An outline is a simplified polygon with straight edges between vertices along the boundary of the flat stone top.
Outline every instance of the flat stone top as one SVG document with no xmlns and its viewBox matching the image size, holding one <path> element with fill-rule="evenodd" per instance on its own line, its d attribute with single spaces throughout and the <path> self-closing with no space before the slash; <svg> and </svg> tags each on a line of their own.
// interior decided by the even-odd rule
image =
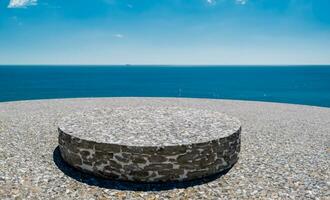
<svg viewBox="0 0 330 200">
<path fill-rule="evenodd" d="M 237 131 L 240 127 L 240 123 L 236 118 L 230 117 L 222 113 L 210 110 L 181 107 L 159 106 L 141 106 L 137 107 L 131 106 L 112 108 L 88 110 L 74 113 L 63 118 L 59 123 L 59 128 L 64 132 L 78 138 L 86 140 L 93 141 L 100 143 L 107 143 L 131 146 L 166 146 L 206 142 L 212 140 L 228 136 Z"/>
</svg>

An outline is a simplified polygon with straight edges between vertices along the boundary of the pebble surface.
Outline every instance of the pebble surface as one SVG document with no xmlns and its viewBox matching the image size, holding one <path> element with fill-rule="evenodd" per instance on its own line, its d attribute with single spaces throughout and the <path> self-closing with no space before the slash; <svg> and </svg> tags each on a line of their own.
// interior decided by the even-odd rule
<svg viewBox="0 0 330 200">
<path fill-rule="evenodd" d="M 95 99 L 66 99 L 10 102 L 0 103 L 0 199 L 330 199 L 330 190 L 330 109 L 310 106 L 258 102 L 202 99 L 144 98 L 99 98 Z M 101 108 L 117 106 L 142 106 L 151 101 L 155 105 L 161 105 L 181 107 L 194 107 L 200 109 L 209 109 L 226 113 L 239 118 L 242 124 L 240 160 L 225 174 L 212 180 L 185 184 L 174 183 L 168 185 L 138 184 L 106 181 L 77 172 L 64 165 L 59 161 L 57 152 L 58 138 L 57 126 L 61 118 L 73 112 L 87 110 L 97 107 Z"/>
<path fill-rule="evenodd" d="M 240 128 L 240 124 L 239 120 L 216 111 L 202 109 L 167 106 L 127 106 L 123 107 L 118 107 L 110 109 L 94 109 L 83 112 L 77 112 L 64 117 L 59 124 L 59 129 L 77 138 L 100 143 L 106 143 L 133 146 L 166 146 L 187 144 L 200 143 L 209 141 L 229 136 Z"/>
</svg>

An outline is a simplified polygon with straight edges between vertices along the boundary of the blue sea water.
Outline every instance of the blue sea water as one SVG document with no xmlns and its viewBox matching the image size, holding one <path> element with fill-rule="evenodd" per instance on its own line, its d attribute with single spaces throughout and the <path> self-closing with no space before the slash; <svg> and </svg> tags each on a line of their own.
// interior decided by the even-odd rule
<svg viewBox="0 0 330 200">
<path fill-rule="evenodd" d="M 249 100 L 291 103 L 330 107 L 330 66 L 251 66 L 155 66 L 0 66 L 0 101 L 8 101 L 38 99 L 83 97 L 123 97 L 130 96 L 167 97 L 182 97 L 228 99 Z"/>
</svg>

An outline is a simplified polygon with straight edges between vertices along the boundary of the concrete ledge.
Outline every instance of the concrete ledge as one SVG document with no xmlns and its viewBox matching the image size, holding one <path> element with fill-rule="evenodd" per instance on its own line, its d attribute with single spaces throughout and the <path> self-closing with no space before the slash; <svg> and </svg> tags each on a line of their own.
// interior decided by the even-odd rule
<svg viewBox="0 0 330 200">
<path fill-rule="evenodd" d="M 189 199 L 324 199 L 329 192 L 329 154 L 330 122 L 330 108 L 262 102 L 202 99 L 159 98 L 91 98 L 89 99 L 72 99 L 40 100 L 0 103 L 0 199 L 126 199 L 179 199 L 183 197 Z M 220 112 L 239 117 L 242 124 L 241 139 L 242 143 L 238 161 L 229 171 L 225 170 L 223 176 L 186 182 L 156 183 L 119 182 L 82 174 L 79 170 L 68 167 L 62 158 L 58 146 L 58 131 L 59 119 L 74 113 L 97 108 L 104 109 L 109 109 L 121 107 L 136 107 L 145 105 L 154 106 L 183 107 Z"/>
<path fill-rule="evenodd" d="M 189 108 L 157 106 L 127 107 L 82 111 L 65 117 L 60 121 L 58 129 L 59 135 L 59 144 L 61 155 L 68 164 L 82 171 L 106 178 L 129 181 L 148 182 L 182 181 L 205 177 L 222 171 L 232 166 L 238 159 L 238 154 L 240 150 L 240 139 L 241 127 L 240 122 L 236 119 L 215 111 Z"/>
</svg>

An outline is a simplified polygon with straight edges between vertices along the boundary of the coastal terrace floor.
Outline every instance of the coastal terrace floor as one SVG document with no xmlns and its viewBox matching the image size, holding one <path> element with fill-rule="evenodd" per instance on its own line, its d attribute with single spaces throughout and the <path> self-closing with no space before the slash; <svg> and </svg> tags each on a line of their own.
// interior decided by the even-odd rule
<svg viewBox="0 0 330 200">
<path fill-rule="evenodd" d="M 63 99 L 8 102 L 0 103 L 0 199 L 138 199 L 273 199 L 330 199 L 329 169 L 330 163 L 330 109 L 318 107 L 298 105 L 260 102 L 223 100 L 198 99 L 156 98 L 96 98 L 92 99 Z M 209 109 L 220 111 L 239 118 L 242 123 L 241 144 L 241 151 L 239 161 L 227 172 L 206 179 L 180 183 L 148 184 L 112 181 L 93 177 L 79 172 L 66 165 L 59 155 L 57 124 L 59 119 L 68 114 L 76 111 L 98 107 L 107 107 L 131 105 L 145 105 L 147 100 L 154 105 L 163 105 Z"/>
</svg>

